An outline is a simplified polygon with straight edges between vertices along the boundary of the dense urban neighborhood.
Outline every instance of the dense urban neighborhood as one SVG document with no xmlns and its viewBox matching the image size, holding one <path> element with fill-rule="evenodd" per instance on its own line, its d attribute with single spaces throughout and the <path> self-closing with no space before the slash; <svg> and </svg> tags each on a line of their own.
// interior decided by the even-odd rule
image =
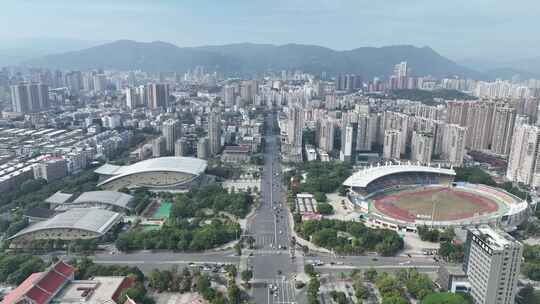
<svg viewBox="0 0 540 304">
<path fill-rule="evenodd" d="M 273 304 L 540 304 L 540 141 L 540 77 L 528 72 L 494 78 L 451 61 L 427 47 L 398 46 L 340 51 L 309 45 L 238 44 L 183 48 L 163 42 L 139 42 L 124 40 L 12 62 L 0 68 L 0 296 L 3 304 L 237 304 L 242 303 Z"/>
</svg>

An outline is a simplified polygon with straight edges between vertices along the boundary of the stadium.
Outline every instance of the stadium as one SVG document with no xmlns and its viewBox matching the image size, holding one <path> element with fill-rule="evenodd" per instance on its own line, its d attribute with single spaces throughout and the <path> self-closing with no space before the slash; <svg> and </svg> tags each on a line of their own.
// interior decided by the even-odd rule
<svg viewBox="0 0 540 304">
<path fill-rule="evenodd" d="M 38 222 L 25 228 L 9 238 L 10 242 L 10 248 L 23 248 L 28 246 L 35 240 L 59 240 L 96 239 L 102 237 L 116 224 L 122 220 L 122 215 L 112 211 L 94 208 L 78 208 L 65 211 L 47 220 Z"/>
<path fill-rule="evenodd" d="M 462 183 L 453 181 L 456 173 L 453 169 L 406 164 L 387 164 L 383 166 L 367 167 L 353 174 L 342 184 L 348 188 L 348 198 L 366 214 L 366 220 L 374 226 L 403 231 L 416 232 L 416 227 L 425 225 L 438 228 L 471 226 L 484 224 L 497 225 L 508 231 L 513 230 L 526 219 L 529 210 L 527 202 L 501 189 L 479 184 Z"/>
<path fill-rule="evenodd" d="M 152 190 L 180 190 L 189 188 L 193 185 L 199 183 L 207 166 L 207 162 L 198 158 L 184 157 L 160 157 L 141 161 L 128 166 L 120 166 L 105 164 L 94 171 L 101 176 L 98 186 L 105 190 L 116 191 L 123 188 L 133 189 L 134 188 L 146 188 Z"/>
</svg>

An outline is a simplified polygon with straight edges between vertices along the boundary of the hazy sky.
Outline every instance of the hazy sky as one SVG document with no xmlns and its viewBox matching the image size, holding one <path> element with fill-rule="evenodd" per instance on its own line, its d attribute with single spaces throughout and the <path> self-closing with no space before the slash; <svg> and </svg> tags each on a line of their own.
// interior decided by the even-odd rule
<svg viewBox="0 0 540 304">
<path fill-rule="evenodd" d="M 130 39 L 142 41 L 162 40 L 185 46 L 247 42 L 283 44 L 288 43 L 316 44 L 337 49 L 349 49 L 364 46 L 378 46 L 396 44 L 428 45 L 443 54 L 455 59 L 461 59 L 470 57 L 502 60 L 540 56 L 540 0 L 292 0 L 70 0 L 2 0 L 2 12 L 0 16 L 0 42 L 12 39 L 46 37 L 71 38 L 96 41 L 107 41 L 121 39 Z"/>
</svg>

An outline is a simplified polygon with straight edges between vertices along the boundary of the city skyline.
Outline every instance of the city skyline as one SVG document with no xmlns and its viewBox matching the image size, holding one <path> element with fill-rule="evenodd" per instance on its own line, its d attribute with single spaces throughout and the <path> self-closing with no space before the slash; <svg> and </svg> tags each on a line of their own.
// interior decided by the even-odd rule
<svg viewBox="0 0 540 304">
<path fill-rule="evenodd" d="M 100 0 L 90 3 L 77 3 L 55 0 L 44 3 L 37 1 L 9 1 L 5 4 L 11 13 L 0 21 L 0 39 L 6 49 L 22 40 L 51 38 L 76 38 L 87 44 L 94 44 L 121 39 L 130 39 L 142 41 L 167 41 L 182 46 L 214 45 L 246 42 L 280 44 L 294 43 L 319 45 L 339 50 L 352 49 L 364 46 L 379 46 L 408 44 L 431 47 L 455 60 L 483 59 L 487 61 L 501 62 L 536 57 L 535 50 L 540 46 L 540 42 L 534 41 L 535 17 L 540 9 L 540 3 L 529 0 L 520 6 L 500 1 L 495 5 L 485 2 L 472 4 L 461 0 L 434 4 L 421 0 L 404 3 L 395 2 L 337 1 L 320 0 L 274 1 L 271 6 L 259 1 L 231 1 L 224 5 L 218 5 L 213 1 L 199 1 L 195 3 L 178 3 L 171 1 L 159 1 L 149 4 L 142 1 L 116 1 L 112 3 Z M 40 14 L 27 15 L 30 10 L 40 10 Z M 497 39 L 493 39 L 492 32 L 498 32 Z"/>
</svg>

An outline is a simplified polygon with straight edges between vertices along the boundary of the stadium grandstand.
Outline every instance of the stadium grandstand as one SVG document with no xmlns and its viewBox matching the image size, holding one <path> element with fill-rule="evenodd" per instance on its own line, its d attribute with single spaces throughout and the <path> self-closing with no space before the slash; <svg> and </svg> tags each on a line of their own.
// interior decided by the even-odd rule
<svg viewBox="0 0 540 304">
<path fill-rule="evenodd" d="M 79 197 L 72 201 L 68 201 L 59 205 L 54 209 L 57 211 L 64 211 L 75 208 L 99 208 L 117 212 L 128 213 L 133 209 L 132 203 L 133 201 L 133 196 L 121 192 L 109 191 L 91 191 L 82 193 Z"/>
<path fill-rule="evenodd" d="M 114 191 L 124 188 L 146 188 L 152 190 L 177 190 L 190 188 L 192 185 L 200 183 L 207 166 L 207 162 L 198 158 L 184 157 L 161 157 L 146 160 L 127 166 L 118 166 L 106 164 L 96 169 L 95 172 L 101 176 L 98 186 L 104 189 Z"/>
<path fill-rule="evenodd" d="M 442 228 L 449 227 L 462 227 L 486 224 L 499 226 L 508 231 L 513 230 L 527 218 L 529 210 L 528 202 L 501 189 L 484 185 L 459 182 L 453 182 L 456 172 L 452 169 L 436 167 L 412 165 L 393 165 L 388 165 L 364 168 L 350 176 L 343 184 L 348 188 L 348 198 L 360 210 L 366 214 L 365 219 L 374 226 L 402 231 L 416 231 L 416 227 L 425 225 Z"/>
<path fill-rule="evenodd" d="M 113 226 L 121 221 L 122 215 L 112 211 L 94 208 L 77 208 L 60 213 L 50 219 L 36 223 L 20 231 L 7 239 L 11 241 L 10 248 L 23 248 L 29 246 L 35 240 L 57 239 L 62 240 L 95 239 L 104 236 Z"/>
<path fill-rule="evenodd" d="M 345 186 L 356 195 L 366 197 L 378 191 L 396 187 L 411 185 L 451 184 L 456 173 L 453 169 L 448 169 L 437 167 L 414 165 L 407 164 L 403 165 L 386 164 L 386 165 L 371 166 L 358 171 L 344 181 L 343 185 Z"/>
</svg>

